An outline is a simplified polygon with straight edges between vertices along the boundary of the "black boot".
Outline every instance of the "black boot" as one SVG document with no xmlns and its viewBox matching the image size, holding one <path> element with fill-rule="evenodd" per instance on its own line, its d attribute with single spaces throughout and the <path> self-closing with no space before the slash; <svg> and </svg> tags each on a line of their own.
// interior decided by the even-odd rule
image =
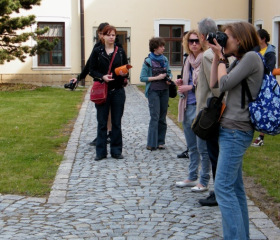
<svg viewBox="0 0 280 240">
<path fill-rule="evenodd" d="M 96 144 L 97 138 L 96 138 L 91 142 L 88 144 L 91 146 L 96 146 Z"/>
<path fill-rule="evenodd" d="M 209 195 L 206 199 L 200 199 L 199 202 L 202 206 L 218 206 L 218 204 L 215 197 L 215 194 L 212 190 Z"/>
<path fill-rule="evenodd" d="M 182 152 L 182 153 L 177 155 L 177 158 L 189 158 L 188 149 L 186 151 Z"/>
</svg>

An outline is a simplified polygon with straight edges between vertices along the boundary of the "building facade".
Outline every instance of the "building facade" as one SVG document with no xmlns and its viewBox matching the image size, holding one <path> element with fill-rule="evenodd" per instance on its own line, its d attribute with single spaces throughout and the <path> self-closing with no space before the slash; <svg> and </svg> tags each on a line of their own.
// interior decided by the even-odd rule
<svg viewBox="0 0 280 240">
<path fill-rule="evenodd" d="M 87 60 L 97 39 L 97 27 L 102 22 L 107 22 L 116 27 L 118 32 L 118 38 L 126 52 L 130 63 L 133 67 L 130 71 L 130 83 L 135 84 L 140 83 L 139 77 L 144 59 L 149 53 L 148 40 L 154 36 L 162 36 L 167 40 L 165 54 L 170 61 L 172 71 L 174 76 L 180 73 L 182 61 L 182 50 L 181 41 L 183 32 L 196 28 L 199 20 L 206 17 L 211 17 L 220 26 L 230 22 L 241 21 L 250 21 L 258 28 L 265 28 L 271 35 L 271 44 L 275 45 L 277 50 L 277 67 L 280 66 L 279 60 L 280 18 L 280 7 L 277 0 L 269 0 L 265 1 L 257 0 L 238 0 L 234 1 L 224 0 L 199 0 L 195 1 L 185 0 L 155 0 L 151 1 L 145 0 L 140 1 L 135 0 L 42 0 L 41 5 L 35 7 L 29 11 L 21 11 L 20 15 L 36 15 L 37 24 L 31 27 L 33 31 L 38 27 L 49 26 L 50 30 L 44 37 L 49 39 L 56 38 L 60 39 L 59 45 L 51 52 L 40 56 L 28 57 L 24 63 L 17 60 L 0 65 L 0 82 L 21 82 L 39 85 L 49 85 L 62 86 L 79 73 Z M 84 83 L 89 86 L 93 80 L 88 76 Z M 29 45 L 36 44 L 30 40 Z"/>
</svg>

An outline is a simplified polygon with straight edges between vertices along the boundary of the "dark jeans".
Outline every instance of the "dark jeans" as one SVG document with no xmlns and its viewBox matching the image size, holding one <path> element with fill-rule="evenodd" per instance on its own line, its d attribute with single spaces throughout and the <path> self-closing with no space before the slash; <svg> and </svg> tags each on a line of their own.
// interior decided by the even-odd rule
<svg viewBox="0 0 280 240">
<path fill-rule="evenodd" d="M 212 170 L 213 180 L 215 180 L 217 164 L 218 160 L 219 150 L 218 137 L 219 139 L 218 133 L 210 139 L 205 141 L 207 142 L 206 143 L 208 152 L 212 167 Z"/>
<path fill-rule="evenodd" d="M 117 89 L 109 91 L 108 94 L 106 103 L 102 105 L 95 105 L 97 112 L 97 117 L 98 127 L 97 132 L 96 155 L 99 156 L 107 156 L 107 125 L 109 110 L 111 111 L 111 117 L 112 127 L 111 136 L 110 151 L 111 155 L 120 155 L 122 152 L 122 145 L 123 147 L 122 136 L 121 121 L 123 114 L 124 110 L 124 106 L 126 97 L 124 88 L 120 88 L 122 89 Z"/>
<path fill-rule="evenodd" d="M 149 89 L 148 99 L 149 103 L 150 117 L 151 117 L 149 125 L 148 134 L 147 146 L 156 148 L 160 145 L 164 145 L 165 143 L 165 139 L 167 128 L 166 118 L 168 106 L 169 95 L 169 91 L 168 89 L 162 90 L 155 90 Z"/>
</svg>

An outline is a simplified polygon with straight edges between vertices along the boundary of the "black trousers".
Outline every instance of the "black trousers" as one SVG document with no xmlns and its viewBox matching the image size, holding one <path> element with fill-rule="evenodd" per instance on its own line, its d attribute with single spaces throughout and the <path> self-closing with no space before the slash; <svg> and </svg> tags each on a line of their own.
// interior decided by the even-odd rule
<svg viewBox="0 0 280 240">
<path fill-rule="evenodd" d="M 111 117 L 112 127 L 111 136 L 110 151 L 111 155 L 120 155 L 122 152 L 123 143 L 122 138 L 122 133 L 121 122 L 124 110 L 124 106 L 126 97 L 124 88 L 122 88 L 113 90 L 109 91 L 108 90 L 108 94 L 106 103 L 102 105 L 95 105 L 97 112 L 97 119 L 98 125 L 97 129 L 96 156 L 107 156 L 107 123 L 108 119 L 109 111 L 111 111 Z"/>
<path fill-rule="evenodd" d="M 210 139 L 205 141 L 207 142 L 206 143 L 208 152 L 212 167 L 212 170 L 213 180 L 215 180 L 216 171 L 218 159 L 219 151 L 218 137 L 219 139 L 218 133 Z"/>
</svg>

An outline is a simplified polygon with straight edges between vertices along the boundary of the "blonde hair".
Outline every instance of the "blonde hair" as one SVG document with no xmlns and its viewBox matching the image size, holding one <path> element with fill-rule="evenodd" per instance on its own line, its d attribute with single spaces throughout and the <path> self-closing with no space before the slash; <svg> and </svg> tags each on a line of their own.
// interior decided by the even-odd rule
<svg viewBox="0 0 280 240">
<path fill-rule="evenodd" d="M 194 30 L 190 30 L 183 38 L 183 43 L 182 43 L 184 50 L 187 54 L 192 54 L 192 51 L 190 50 L 188 40 L 190 39 L 190 35 L 193 34 L 197 35 L 197 37 L 198 37 L 201 48 L 201 51 L 204 51 L 203 45 L 202 45 L 200 37 L 198 31 L 193 29 Z"/>
</svg>

